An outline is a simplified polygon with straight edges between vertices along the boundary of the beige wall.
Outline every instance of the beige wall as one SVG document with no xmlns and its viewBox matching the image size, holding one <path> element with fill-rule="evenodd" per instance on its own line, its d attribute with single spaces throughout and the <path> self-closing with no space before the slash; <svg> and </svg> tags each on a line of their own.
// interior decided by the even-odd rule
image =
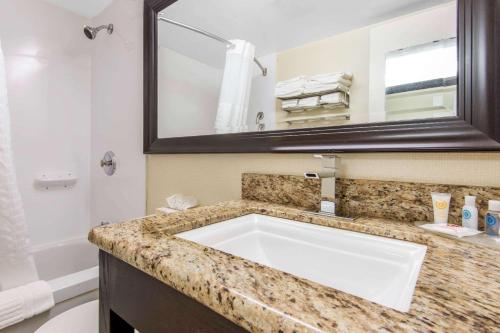
<svg viewBox="0 0 500 333">
<path fill-rule="evenodd" d="M 240 198 L 240 175 L 244 172 L 290 174 L 301 175 L 304 171 L 319 170 L 320 162 L 312 158 L 312 154 L 201 154 L 199 155 L 148 155 L 147 198 L 148 213 L 153 212 L 155 208 L 163 206 L 166 197 L 175 193 L 195 195 L 203 205 Z M 390 180 L 471 185 L 500 186 L 500 153 L 382 153 L 380 154 L 338 154 L 342 157 L 340 176 L 348 178 Z"/>
</svg>

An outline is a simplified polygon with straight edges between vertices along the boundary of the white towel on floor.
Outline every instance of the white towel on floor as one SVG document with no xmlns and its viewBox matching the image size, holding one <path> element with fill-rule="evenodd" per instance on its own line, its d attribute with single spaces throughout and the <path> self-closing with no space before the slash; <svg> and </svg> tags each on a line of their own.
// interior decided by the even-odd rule
<svg viewBox="0 0 500 333">
<path fill-rule="evenodd" d="M 174 194 L 166 199 L 168 207 L 176 210 L 183 211 L 192 208 L 196 207 L 198 204 L 198 202 L 196 198 L 191 196 L 187 196 L 180 194 Z"/>
<path fill-rule="evenodd" d="M 0 292 L 0 330 L 4 328 L 15 324 L 48 310 L 54 306 L 54 301 L 52 289 L 48 283 L 44 281 L 37 281 L 32 283 Z"/>
</svg>

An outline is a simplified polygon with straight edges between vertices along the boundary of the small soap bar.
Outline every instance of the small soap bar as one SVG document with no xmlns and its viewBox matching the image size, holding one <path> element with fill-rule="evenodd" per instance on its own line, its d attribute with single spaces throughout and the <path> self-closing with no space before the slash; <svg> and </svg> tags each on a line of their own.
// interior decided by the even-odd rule
<svg viewBox="0 0 500 333">
<path fill-rule="evenodd" d="M 331 201 L 321 201 L 321 212 L 330 213 L 334 214 L 335 212 L 335 203 Z"/>
</svg>

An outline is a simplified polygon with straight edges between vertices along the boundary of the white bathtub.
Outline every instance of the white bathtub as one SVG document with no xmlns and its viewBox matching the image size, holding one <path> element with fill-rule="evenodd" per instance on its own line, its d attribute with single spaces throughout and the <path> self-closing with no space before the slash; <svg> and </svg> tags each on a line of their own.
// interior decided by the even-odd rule
<svg viewBox="0 0 500 333">
<path fill-rule="evenodd" d="M 88 292 L 98 288 L 98 251 L 96 247 L 89 243 L 86 238 L 77 238 L 35 247 L 32 250 L 40 279 L 48 282 L 51 286 L 54 292 L 55 303 L 58 303 Z"/>
<path fill-rule="evenodd" d="M 50 319 L 72 308 L 98 298 L 98 252 L 97 248 L 89 243 L 85 237 L 80 237 L 59 242 L 33 247 L 31 253 L 33 254 L 38 271 L 40 279 L 48 282 L 53 289 L 56 306 L 50 310 L 13 326 L 4 329 L 1 333 L 32 333 Z"/>
</svg>

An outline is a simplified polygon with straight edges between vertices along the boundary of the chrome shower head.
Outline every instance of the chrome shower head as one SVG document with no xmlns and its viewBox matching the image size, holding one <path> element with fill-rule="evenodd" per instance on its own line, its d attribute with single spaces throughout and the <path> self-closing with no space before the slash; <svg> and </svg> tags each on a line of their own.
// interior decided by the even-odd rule
<svg viewBox="0 0 500 333">
<path fill-rule="evenodd" d="M 92 27 L 85 25 L 83 29 L 85 36 L 91 40 L 94 40 L 96 37 L 99 31 L 106 29 L 108 33 L 108 34 L 112 34 L 114 29 L 113 24 L 108 24 L 110 25 L 102 25 L 98 27 Z"/>
</svg>

